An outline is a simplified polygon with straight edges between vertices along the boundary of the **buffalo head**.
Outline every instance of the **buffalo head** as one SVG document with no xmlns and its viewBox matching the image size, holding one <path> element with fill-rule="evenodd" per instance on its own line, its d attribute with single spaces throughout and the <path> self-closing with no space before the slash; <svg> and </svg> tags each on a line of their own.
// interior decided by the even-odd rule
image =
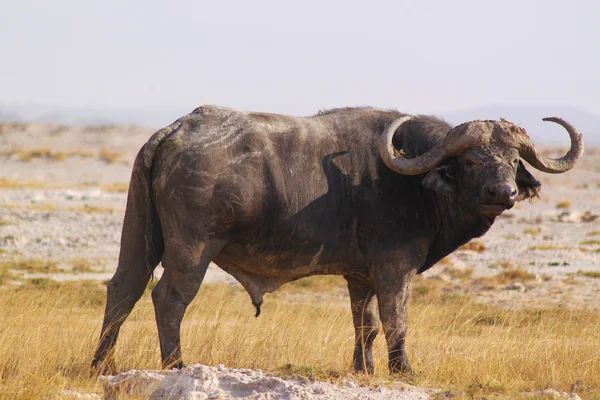
<svg viewBox="0 0 600 400">
<path fill-rule="evenodd" d="M 410 135 L 411 130 L 419 129 L 420 117 L 405 116 L 394 121 L 381 137 L 379 144 L 379 153 L 384 163 L 392 170 L 404 175 L 423 175 L 422 185 L 441 193 L 457 193 L 461 206 L 474 211 L 490 223 L 505 210 L 512 208 L 516 201 L 537 196 L 542 185 L 526 169 L 521 158 L 538 170 L 549 173 L 562 173 L 571 169 L 583 152 L 583 140 L 578 130 L 567 122 L 559 118 L 547 118 L 543 120 L 558 123 L 566 129 L 571 139 L 571 147 L 567 154 L 558 159 L 552 159 L 539 154 L 525 130 L 505 120 L 495 121 L 474 121 L 461 124 L 451 129 L 443 136 L 430 139 L 431 143 L 423 149 L 423 145 L 411 143 L 419 135 Z M 392 143 L 395 133 L 406 130 L 405 134 L 407 149 L 397 149 Z"/>
</svg>

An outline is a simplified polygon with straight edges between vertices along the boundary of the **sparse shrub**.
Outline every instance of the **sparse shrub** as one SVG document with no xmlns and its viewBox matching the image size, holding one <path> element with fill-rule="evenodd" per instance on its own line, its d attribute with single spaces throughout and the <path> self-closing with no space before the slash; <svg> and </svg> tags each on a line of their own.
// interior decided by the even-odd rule
<svg viewBox="0 0 600 400">
<path fill-rule="evenodd" d="M 600 245 L 600 240 L 585 240 L 580 243 L 580 245 Z"/>
<path fill-rule="evenodd" d="M 62 271 L 57 268 L 58 264 L 54 261 L 38 259 L 28 259 L 25 260 L 0 261 L 0 269 L 7 270 L 13 269 L 14 270 L 21 270 L 26 271 L 30 273 L 54 273 Z"/>
<path fill-rule="evenodd" d="M 581 271 L 581 270 L 577 272 L 577 275 L 586 277 L 591 278 L 600 278 L 600 271 Z"/>
<path fill-rule="evenodd" d="M 572 206 L 572 204 L 570 200 L 564 200 L 562 201 L 561 201 L 556 204 L 556 208 L 561 209 L 570 209 Z"/>
<path fill-rule="evenodd" d="M 498 282 L 502 284 L 506 284 L 519 281 L 520 282 L 535 279 L 535 275 L 519 267 L 512 269 L 506 269 L 495 276 Z"/>
<path fill-rule="evenodd" d="M 482 242 L 478 241 L 472 241 L 460 247 L 460 250 L 470 250 L 478 252 L 484 252 L 486 249 L 485 245 Z"/>
<path fill-rule="evenodd" d="M 529 247 L 529 250 L 539 250 L 543 251 L 556 250 L 568 250 L 572 248 L 569 246 L 563 246 L 548 244 L 537 244 L 539 245 L 534 245 Z"/>
<path fill-rule="evenodd" d="M 450 267 L 446 267 L 443 271 L 444 272 L 450 276 L 450 278 L 454 279 L 458 279 L 463 281 L 469 279 L 472 275 L 474 271 L 473 268 L 469 267 L 463 269 Z"/>
<path fill-rule="evenodd" d="M 525 228 L 524 231 L 525 234 L 529 234 L 535 236 L 539 235 L 542 231 L 541 227 L 537 227 L 535 228 Z"/>
<path fill-rule="evenodd" d="M 449 256 L 443 258 L 439 261 L 438 261 L 437 265 L 450 265 L 452 264 L 451 260 Z"/>
<path fill-rule="evenodd" d="M 497 268 L 506 269 L 514 269 L 518 267 L 513 263 L 509 261 L 498 261 L 490 264 L 488 264 L 488 268 L 493 269 L 499 269 Z"/>
<path fill-rule="evenodd" d="M 127 193 L 129 188 L 129 184 L 127 183 L 115 183 L 113 184 L 100 186 L 102 190 L 108 192 L 123 193 Z"/>
<path fill-rule="evenodd" d="M 567 266 L 570 264 L 564 261 L 563 262 L 557 261 L 553 261 L 548 263 L 549 266 Z"/>
<path fill-rule="evenodd" d="M 116 152 L 106 149 L 102 149 L 99 153 L 98 155 L 99 159 L 108 163 L 109 164 L 117 163 L 118 162 L 123 158 L 124 154 L 120 152 Z"/>
<path fill-rule="evenodd" d="M 88 264 L 84 262 L 78 262 L 72 266 L 72 272 L 79 273 L 88 273 L 95 272 L 95 270 Z"/>
</svg>

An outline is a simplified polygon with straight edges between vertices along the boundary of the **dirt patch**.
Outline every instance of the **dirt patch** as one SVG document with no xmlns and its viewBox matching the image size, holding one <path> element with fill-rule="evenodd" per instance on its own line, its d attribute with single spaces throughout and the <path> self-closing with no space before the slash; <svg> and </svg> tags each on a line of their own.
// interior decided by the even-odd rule
<svg viewBox="0 0 600 400">
<path fill-rule="evenodd" d="M 312 399 L 342 400 L 359 399 L 381 400 L 388 399 L 429 399 L 434 390 L 405 385 L 401 388 L 392 389 L 387 387 L 362 387 L 350 380 L 338 385 L 330 383 L 304 379 L 285 379 L 267 374 L 260 370 L 227 368 L 222 365 L 212 367 L 196 364 L 179 371 L 143 371 L 133 370 L 113 376 L 101 377 L 105 399 L 116 399 L 124 396 L 139 396 L 158 400 L 175 399 L 299 399 L 307 400 Z"/>
</svg>

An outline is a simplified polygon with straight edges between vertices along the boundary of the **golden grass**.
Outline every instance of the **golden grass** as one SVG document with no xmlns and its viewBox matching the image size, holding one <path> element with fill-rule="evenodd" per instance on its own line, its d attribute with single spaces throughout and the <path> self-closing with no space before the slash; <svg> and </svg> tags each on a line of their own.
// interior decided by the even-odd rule
<svg viewBox="0 0 600 400">
<path fill-rule="evenodd" d="M 83 206 L 61 207 L 57 206 L 53 204 L 2 204 L 0 207 L 16 209 L 24 209 L 36 211 L 50 211 L 54 212 L 65 211 L 75 212 L 98 213 L 124 213 L 125 210 L 121 208 L 108 207 L 104 206 L 97 206 L 85 204 Z"/>
<path fill-rule="evenodd" d="M 10 179 L 0 178 L 0 189 L 36 189 L 59 188 L 63 188 L 63 186 L 50 185 L 46 182 L 36 181 L 18 181 Z"/>
<path fill-rule="evenodd" d="M 121 193 L 127 193 L 129 188 L 129 183 L 113 183 L 115 184 L 102 185 L 100 188 L 104 191 L 108 192 Z"/>
<path fill-rule="evenodd" d="M 572 248 L 568 246 L 563 246 L 548 244 L 540 244 L 538 245 L 534 245 L 529 247 L 529 250 L 541 250 L 545 251 L 556 250 L 568 250 Z"/>
<path fill-rule="evenodd" d="M 66 189 L 70 187 L 65 185 L 55 184 L 50 184 L 46 182 L 36 181 L 19 181 L 10 179 L 0 178 L 0 189 Z M 129 188 L 129 183 L 115 183 L 111 184 L 101 185 L 98 187 L 105 192 L 120 193 L 127 193 Z M 78 185 L 71 188 L 76 189 L 88 189 L 92 186 L 97 186 L 97 182 L 92 184 Z"/>
<path fill-rule="evenodd" d="M 463 396 L 514 394 L 551 387 L 566 392 L 576 382 L 583 399 L 600 395 L 600 314 L 592 310 L 542 309 L 509 310 L 478 303 L 471 298 L 446 294 L 442 280 L 418 278 L 415 283 L 414 300 L 411 305 L 407 348 L 415 373 L 414 383 L 420 386 L 442 388 Z M 287 285 L 286 290 L 266 296 L 261 316 L 256 319 L 248 296 L 240 287 L 228 285 L 204 285 L 190 306 L 182 327 L 184 361 L 214 365 L 220 363 L 233 367 L 259 368 L 282 375 L 294 374 L 334 380 L 338 377 L 354 377 L 349 372 L 353 343 L 353 331 L 347 295 L 340 295 L 344 280 L 314 278 L 307 284 Z M 104 287 L 94 282 L 57 283 L 49 280 L 35 280 L 18 287 L 4 287 L 0 293 L 0 398 L 23 399 L 60 396 L 64 388 L 100 393 L 100 385 L 88 375 L 88 368 L 98 337 L 103 313 Z M 159 369 L 159 349 L 153 310 L 147 292 L 122 329 L 117 351 L 117 364 L 120 370 L 136 368 Z M 374 377 L 357 377 L 362 384 L 389 382 L 384 341 L 381 334 L 376 341 L 374 353 L 377 372 Z"/>
<path fill-rule="evenodd" d="M 25 272 L 35 274 L 47 274 L 67 272 L 64 268 L 59 268 L 59 261 L 39 259 L 23 259 L 15 258 L 11 260 L 0 261 L 0 286 L 12 281 L 19 281 L 23 279 L 21 272 Z M 71 269 L 68 272 L 77 273 L 89 273 L 102 272 L 93 268 L 93 266 L 104 266 L 107 261 L 99 259 L 88 259 L 74 258 L 76 259 L 66 260 L 60 263 L 60 264 L 71 265 Z"/>
<path fill-rule="evenodd" d="M 600 240 L 586 240 L 581 242 L 580 241 L 580 245 L 600 245 Z"/>
<path fill-rule="evenodd" d="M 51 273 L 62 272 L 58 267 L 58 263 L 54 261 L 45 260 L 41 259 L 26 259 L 24 260 L 0 261 L 0 270 L 14 270 L 25 271 L 31 273 Z"/>
<path fill-rule="evenodd" d="M 124 212 L 124 209 L 120 209 L 112 207 L 101 206 L 97 206 L 85 204 L 83 207 L 69 207 L 68 210 L 71 211 L 83 212 L 102 213 Z"/>
<path fill-rule="evenodd" d="M 119 152 L 115 152 L 108 149 L 102 149 L 98 154 L 98 158 L 110 164 L 116 163 L 120 161 L 125 155 L 124 153 Z"/>
<path fill-rule="evenodd" d="M 474 272 L 473 268 L 469 267 L 464 268 L 464 269 L 453 267 L 447 267 L 443 269 L 443 272 L 449 275 L 451 279 L 456 279 L 464 281 L 470 279 Z"/>
<path fill-rule="evenodd" d="M 495 278 L 499 284 L 506 284 L 514 282 L 521 282 L 529 280 L 535 279 L 535 275 L 525 270 L 520 267 L 506 269 L 495 276 Z"/>
<path fill-rule="evenodd" d="M 59 150 L 55 150 L 45 147 L 44 148 L 34 149 L 28 149 L 16 148 L 5 155 L 9 155 L 16 154 L 19 160 L 25 162 L 29 162 L 35 159 L 43 159 L 53 161 L 64 161 L 68 158 L 77 156 L 84 158 L 90 158 L 94 157 L 94 153 L 89 151 L 79 150 L 69 150 L 65 151 Z"/>
<path fill-rule="evenodd" d="M 88 158 L 97 158 L 111 164 L 121 161 L 125 157 L 125 153 L 112 151 L 108 149 L 102 149 L 96 153 L 91 151 L 79 149 L 69 150 L 57 150 L 47 147 L 43 147 L 35 149 L 25 149 L 17 147 L 8 151 L 2 152 L 0 156 L 11 156 L 16 155 L 17 160 L 24 162 L 30 162 L 35 159 L 39 159 L 57 162 L 61 162 L 73 157 Z"/>
<path fill-rule="evenodd" d="M 470 242 L 460 247 L 460 250 L 470 250 L 480 252 L 484 252 L 486 249 L 485 245 L 482 242 L 478 241 L 470 241 Z"/>
<path fill-rule="evenodd" d="M 498 289 L 499 286 L 517 282 L 523 282 L 535 279 L 535 275 L 509 262 L 502 262 L 504 263 L 492 264 L 488 267 L 493 268 L 502 268 L 502 271 L 495 275 L 476 278 L 472 282 L 477 285 L 482 285 L 489 289 Z"/>
<path fill-rule="evenodd" d="M 525 228 L 523 232 L 525 234 L 529 234 L 535 236 L 539 235 L 542 231 L 543 230 L 539 227 L 535 227 L 537 228 Z"/>
<path fill-rule="evenodd" d="M 579 271 L 578 270 L 577 275 L 586 277 L 591 278 L 600 278 L 600 271 Z"/>
<path fill-rule="evenodd" d="M 569 209 L 572 207 L 572 203 L 571 201 L 567 199 L 567 200 L 557 202 L 556 204 L 556 208 L 563 209 Z"/>
</svg>

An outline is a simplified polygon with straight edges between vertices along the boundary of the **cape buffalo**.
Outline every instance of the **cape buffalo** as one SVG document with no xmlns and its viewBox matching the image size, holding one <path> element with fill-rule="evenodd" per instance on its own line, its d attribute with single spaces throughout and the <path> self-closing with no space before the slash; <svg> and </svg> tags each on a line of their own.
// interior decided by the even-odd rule
<svg viewBox="0 0 600 400">
<path fill-rule="evenodd" d="M 396 111 L 365 108 L 335 109 L 304 118 L 203 106 L 154 134 L 138 153 L 134 164 L 125 215 L 117 270 L 107 287 L 107 301 L 100 341 L 92 365 L 100 372 L 114 371 L 112 355 L 121 325 L 143 293 L 159 261 L 165 272 L 152 292 L 164 368 L 183 367 L 180 343 L 180 325 L 186 309 L 196 294 L 211 260 L 238 280 L 249 294 L 258 316 L 264 294 L 273 291 L 285 283 L 315 274 L 335 274 L 344 276 L 349 290 L 356 339 L 352 365 L 357 371 L 373 372 L 372 344 L 378 332 L 379 323 L 373 299 L 377 296 L 378 310 L 388 350 L 390 372 L 411 372 L 405 349 L 408 301 L 414 274 L 421 273 L 471 239 L 483 235 L 501 213 L 518 201 L 538 196 L 541 185 L 526 169 L 521 158 L 540 171 L 559 174 L 572 168 L 583 153 L 583 138 L 576 128 L 560 118 L 545 118 L 564 127 L 570 135 L 571 149 L 560 159 L 551 159 L 538 153 L 525 130 L 507 121 L 471 121 L 454 127 L 431 116 L 410 116 Z"/>
</svg>

